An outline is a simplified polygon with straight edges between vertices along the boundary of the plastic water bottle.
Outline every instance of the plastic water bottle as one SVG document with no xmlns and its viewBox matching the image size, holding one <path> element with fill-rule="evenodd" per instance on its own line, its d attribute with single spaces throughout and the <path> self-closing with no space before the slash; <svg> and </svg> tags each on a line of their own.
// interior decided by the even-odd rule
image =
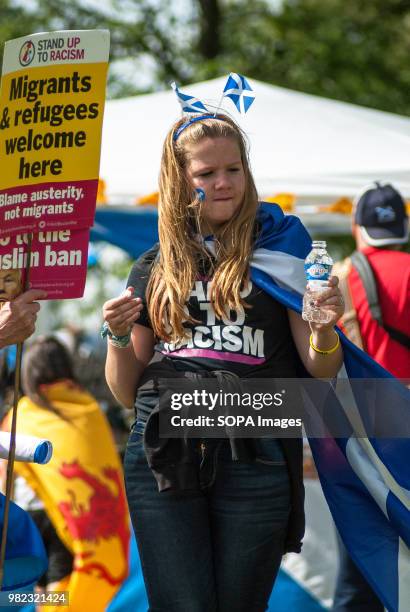
<svg viewBox="0 0 410 612">
<path fill-rule="evenodd" d="M 330 321 L 331 316 L 328 311 L 315 305 L 315 301 L 320 294 L 328 288 L 328 280 L 330 276 L 333 265 L 333 261 L 327 252 L 326 247 L 326 241 L 313 241 L 312 246 L 312 250 L 307 257 L 305 261 L 305 270 L 307 281 L 307 288 L 303 300 L 303 305 L 302 318 L 306 321 L 318 323 L 326 323 Z"/>
</svg>

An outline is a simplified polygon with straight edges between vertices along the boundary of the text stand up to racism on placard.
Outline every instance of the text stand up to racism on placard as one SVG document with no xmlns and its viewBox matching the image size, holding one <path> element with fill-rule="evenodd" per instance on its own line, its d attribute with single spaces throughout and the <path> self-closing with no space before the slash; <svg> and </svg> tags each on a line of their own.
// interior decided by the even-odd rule
<svg viewBox="0 0 410 612">
<path fill-rule="evenodd" d="M 94 220 L 98 182 L 102 125 L 109 51 L 109 32 L 102 30 L 90 31 L 67 31 L 36 34 L 9 41 L 5 44 L 0 95 L 0 154 L 2 158 L 2 171 L 0 177 L 0 275 L 9 293 L 4 297 L 10 302 L 27 288 L 45 289 L 48 299 L 74 298 L 83 296 L 86 276 L 89 230 Z M 0 589 L 3 581 L 9 505 L 13 470 L 22 348 L 20 343 L 17 351 L 11 439 L 0 555 Z"/>
</svg>

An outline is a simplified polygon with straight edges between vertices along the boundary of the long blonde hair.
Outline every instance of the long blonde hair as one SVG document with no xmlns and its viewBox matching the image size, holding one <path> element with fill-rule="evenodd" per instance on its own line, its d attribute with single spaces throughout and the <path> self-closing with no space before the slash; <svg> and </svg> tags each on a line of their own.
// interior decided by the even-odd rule
<svg viewBox="0 0 410 612">
<path fill-rule="evenodd" d="M 249 166 L 247 145 L 241 129 L 228 116 L 219 114 L 217 118 L 205 118 L 189 125 L 175 138 L 178 129 L 187 119 L 180 119 L 169 132 L 164 142 L 159 183 L 160 192 L 159 205 L 159 225 L 160 257 L 153 266 L 147 288 L 147 301 L 149 314 L 154 333 L 163 340 L 175 343 L 181 342 L 185 336 L 183 321 L 194 322 L 185 306 L 198 274 L 198 262 L 202 259 L 208 260 L 212 277 L 211 300 L 216 315 L 220 318 L 230 311 L 246 305 L 240 293 L 248 279 L 249 271 L 249 260 L 253 247 L 255 221 L 258 203 L 257 192 Z M 215 236 L 215 254 L 213 259 L 198 238 L 201 231 L 201 204 L 195 196 L 186 175 L 187 149 L 205 138 L 222 138 L 231 138 L 238 144 L 245 176 L 245 191 L 242 205 L 232 219 L 222 225 Z"/>
</svg>

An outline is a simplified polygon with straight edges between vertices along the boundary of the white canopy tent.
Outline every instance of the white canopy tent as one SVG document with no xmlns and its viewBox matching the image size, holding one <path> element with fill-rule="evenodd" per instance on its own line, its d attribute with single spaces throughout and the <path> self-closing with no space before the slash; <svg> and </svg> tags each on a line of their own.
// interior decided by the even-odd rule
<svg viewBox="0 0 410 612">
<path fill-rule="evenodd" d="M 246 115 L 239 115 L 231 100 L 225 98 L 222 105 L 241 125 L 249 137 L 251 164 L 261 198 L 281 193 L 291 193 L 297 197 L 297 212 L 313 211 L 311 205 L 335 202 L 340 197 L 353 198 L 363 187 L 375 180 L 391 181 L 406 197 L 410 197 L 410 118 L 317 97 L 281 88 L 256 81 L 251 81 L 255 96 L 254 104 Z M 100 177 L 104 179 L 109 203 L 126 204 L 134 202 L 137 197 L 156 191 L 161 149 L 165 134 L 180 113 L 180 108 L 172 89 L 168 91 L 108 101 L 105 112 Z M 226 81 L 225 77 L 190 85 L 181 90 L 199 98 L 213 109 L 217 107 Z"/>
</svg>

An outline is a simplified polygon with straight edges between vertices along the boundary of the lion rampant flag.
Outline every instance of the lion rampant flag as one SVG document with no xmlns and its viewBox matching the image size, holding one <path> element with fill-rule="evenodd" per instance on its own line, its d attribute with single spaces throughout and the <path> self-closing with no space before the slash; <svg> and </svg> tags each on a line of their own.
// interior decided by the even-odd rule
<svg viewBox="0 0 410 612">
<path fill-rule="evenodd" d="M 53 443 L 53 456 L 49 464 L 15 463 L 16 472 L 23 477 L 43 502 L 46 510 L 61 539 L 74 556 L 73 571 L 70 576 L 52 588 L 69 591 L 69 611 L 74 612 L 103 612 L 128 574 L 129 517 L 124 488 L 122 467 L 109 426 L 97 403 L 93 397 L 69 381 L 63 381 L 44 386 L 42 392 L 57 412 L 53 412 L 34 403 L 27 397 L 21 398 L 18 408 L 17 433 L 46 437 Z M 54 610 L 48 606 L 47 612 Z"/>
</svg>

